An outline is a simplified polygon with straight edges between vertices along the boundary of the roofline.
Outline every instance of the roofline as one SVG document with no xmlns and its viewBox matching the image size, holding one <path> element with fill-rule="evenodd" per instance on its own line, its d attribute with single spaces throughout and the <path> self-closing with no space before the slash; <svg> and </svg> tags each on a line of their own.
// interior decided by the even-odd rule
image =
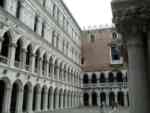
<svg viewBox="0 0 150 113">
<path fill-rule="evenodd" d="M 64 0 L 60 0 L 60 1 L 63 5 L 66 10 L 71 17 L 73 21 L 74 21 L 78 28 L 79 28 L 80 32 L 82 31 L 81 28 L 78 23 L 75 19 L 70 11 L 66 5 L 63 1 Z"/>
</svg>

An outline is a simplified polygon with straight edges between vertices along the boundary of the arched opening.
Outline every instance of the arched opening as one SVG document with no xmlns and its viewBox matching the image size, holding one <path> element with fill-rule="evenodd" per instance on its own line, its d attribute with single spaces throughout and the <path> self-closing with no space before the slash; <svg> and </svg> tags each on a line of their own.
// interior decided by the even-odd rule
<svg viewBox="0 0 150 113">
<path fill-rule="evenodd" d="M 47 64 L 46 66 L 47 60 L 47 55 L 45 53 L 43 57 L 42 70 L 44 76 L 46 74 L 46 70 L 47 66 L 46 68 Z"/>
<path fill-rule="evenodd" d="M 23 112 L 27 112 L 27 108 L 29 101 L 28 103 L 29 99 L 30 87 L 27 83 L 24 87 L 23 100 L 23 104 L 22 108 Z"/>
<path fill-rule="evenodd" d="M 11 99 L 10 112 L 11 113 L 16 113 L 17 109 L 17 102 L 19 98 L 19 84 L 15 82 L 13 85 L 12 90 Z"/>
<path fill-rule="evenodd" d="M 92 76 L 92 83 L 97 83 L 97 78 L 95 72 Z"/>
<path fill-rule="evenodd" d="M 100 95 L 101 103 L 102 105 L 102 103 L 105 104 L 106 102 L 106 95 L 103 91 Z"/>
<path fill-rule="evenodd" d="M 106 81 L 105 74 L 103 73 L 101 73 L 100 78 L 100 83 L 105 83 Z"/>
<path fill-rule="evenodd" d="M 123 82 L 123 76 L 122 72 L 118 72 L 117 75 L 116 79 L 118 83 L 119 82 Z"/>
<path fill-rule="evenodd" d="M 53 59 L 52 56 L 49 60 L 49 77 L 51 77 L 51 75 L 53 68 Z"/>
<path fill-rule="evenodd" d="M 93 106 L 97 106 L 97 94 L 98 93 L 94 92 L 92 94 L 92 104 Z"/>
<path fill-rule="evenodd" d="M 38 98 L 38 94 L 39 90 L 40 90 L 38 85 L 36 85 L 33 90 L 33 97 L 32 110 L 35 111 L 36 111 L 37 108 L 36 107 L 37 102 Z"/>
<path fill-rule="evenodd" d="M 29 70 L 31 66 L 31 62 L 32 50 L 32 46 L 30 45 L 28 45 L 26 55 L 26 69 Z"/>
<path fill-rule="evenodd" d="M 114 76 L 112 72 L 109 73 L 108 81 L 110 82 L 114 82 Z"/>
<path fill-rule="evenodd" d="M 83 96 L 84 101 L 83 99 L 84 103 L 84 106 L 89 106 L 89 94 L 88 93 L 84 93 L 84 98 Z"/>
<path fill-rule="evenodd" d="M 85 74 L 83 78 L 83 83 L 85 84 L 89 83 L 89 79 L 87 74 Z"/>
<path fill-rule="evenodd" d="M 118 92 L 118 97 L 117 95 L 118 103 L 120 106 L 124 106 L 124 93 L 122 92 Z"/>
<path fill-rule="evenodd" d="M 45 109 L 44 108 L 45 95 L 45 88 L 43 86 L 41 93 L 41 110 Z"/>
<path fill-rule="evenodd" d="M 48 93 L 48 102 L 47 107 L 49 110 L 51 106 L 52 94 L 52 88 L 49 88 Z"/>
<path fill-rule="evenodd" d="M 109 105 L 112 106 L 114 105 L 115 101 L 115 96 L 114 92 L 110 92 L 109 95 Z"/>
<path fill-rule="evenodd" d="M 37 50 L 35 54 L 35 71 L 37 74 L 39 66 L 40 54 L 40 50 Z"/>
<path fill-rule="evenodd" d="M 20 63 L 23 59 L 22 58 L 22 47 L 23 43 L 21 39 L 19 39 L 16 44 L 17 48 L 16 46 L 15 59 L 15 65 L 16 67 L 20 67 Z"/>
<path fill-rule="evenodd" d="M 6 83 L 4 81 L 0 80 L 0 113 L 2 113 L 3 110 L 4 98 L 6 87 Z"/>
<path fill-rule="evenodd" d="M 3 60 L 5 61 L 5 59 L 9 57 L 9 49 L 11 42 L 12 38 L 11 40 L 11 36 L 9 32 L 6 32 L 3 37 L 4 40 L 3 41 L 1 47 L 1 56 L 5 57 L 4 58 Z"/>
</svg>

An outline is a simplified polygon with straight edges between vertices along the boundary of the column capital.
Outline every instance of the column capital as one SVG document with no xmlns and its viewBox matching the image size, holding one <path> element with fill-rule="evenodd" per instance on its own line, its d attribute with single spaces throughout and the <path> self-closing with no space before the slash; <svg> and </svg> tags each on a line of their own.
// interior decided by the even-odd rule
<svg viewBox="0 0 150 113">
<path fill-rule="evenodd" d="M 135 3 L 138 2 L 134 0 L 131 2 L 128 1 L 130 0 L 124 0 L 124 2 L 121 2 L 121 0 L 116 0 L 112 2 L 113 21 L 116 25 L 116 27 L 118 31 L 119 32 L 123 34 L 134 34 L 138 33 L 145 32 L 149 29 L 150 25 L 149 23 L 150 17 L 150 6 L 150 2 L 142 1 L 143 2 L 139 4 Z"/>
</svg>

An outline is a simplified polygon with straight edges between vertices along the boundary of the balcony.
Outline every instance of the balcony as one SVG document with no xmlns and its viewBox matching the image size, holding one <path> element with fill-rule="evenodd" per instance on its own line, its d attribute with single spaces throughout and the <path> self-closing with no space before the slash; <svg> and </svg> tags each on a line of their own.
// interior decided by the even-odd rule
<svg viewBox="0 0 150 113">
<path fill-rule="evenodd" d="M 92 88 L 90 89 L 95 88 L 127 88 L 128 86 L 127 82 L 120 82 L 122 83 L 118 82 L 110 83 L 106 82 L 108 83 L 93 83 L 95 84 L 91 83 L 87 84 L 83 84 L 82 88 L 84 89 L 88 88 Z"/>
</svg>

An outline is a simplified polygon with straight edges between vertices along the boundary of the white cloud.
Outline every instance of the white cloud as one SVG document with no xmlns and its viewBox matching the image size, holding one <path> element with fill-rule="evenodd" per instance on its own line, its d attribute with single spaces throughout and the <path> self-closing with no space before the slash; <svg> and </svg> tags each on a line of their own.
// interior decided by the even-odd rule
<svg viewBox="0 0 150 113">
<path fill-rule="evenodd" d="M 110 4 L 111 0 L 63 0 L 68 7 L 75 18 L 81 27 L 83 28 L 83 26 L 87 27 L 88 26 L 92 26 L 96 25 L 98 26 L 102 24 L 103 25 L 107 24 L 111 25 L 113 23 L 111 22 L 112 20 L 111 5 Z"/>
</svg>

